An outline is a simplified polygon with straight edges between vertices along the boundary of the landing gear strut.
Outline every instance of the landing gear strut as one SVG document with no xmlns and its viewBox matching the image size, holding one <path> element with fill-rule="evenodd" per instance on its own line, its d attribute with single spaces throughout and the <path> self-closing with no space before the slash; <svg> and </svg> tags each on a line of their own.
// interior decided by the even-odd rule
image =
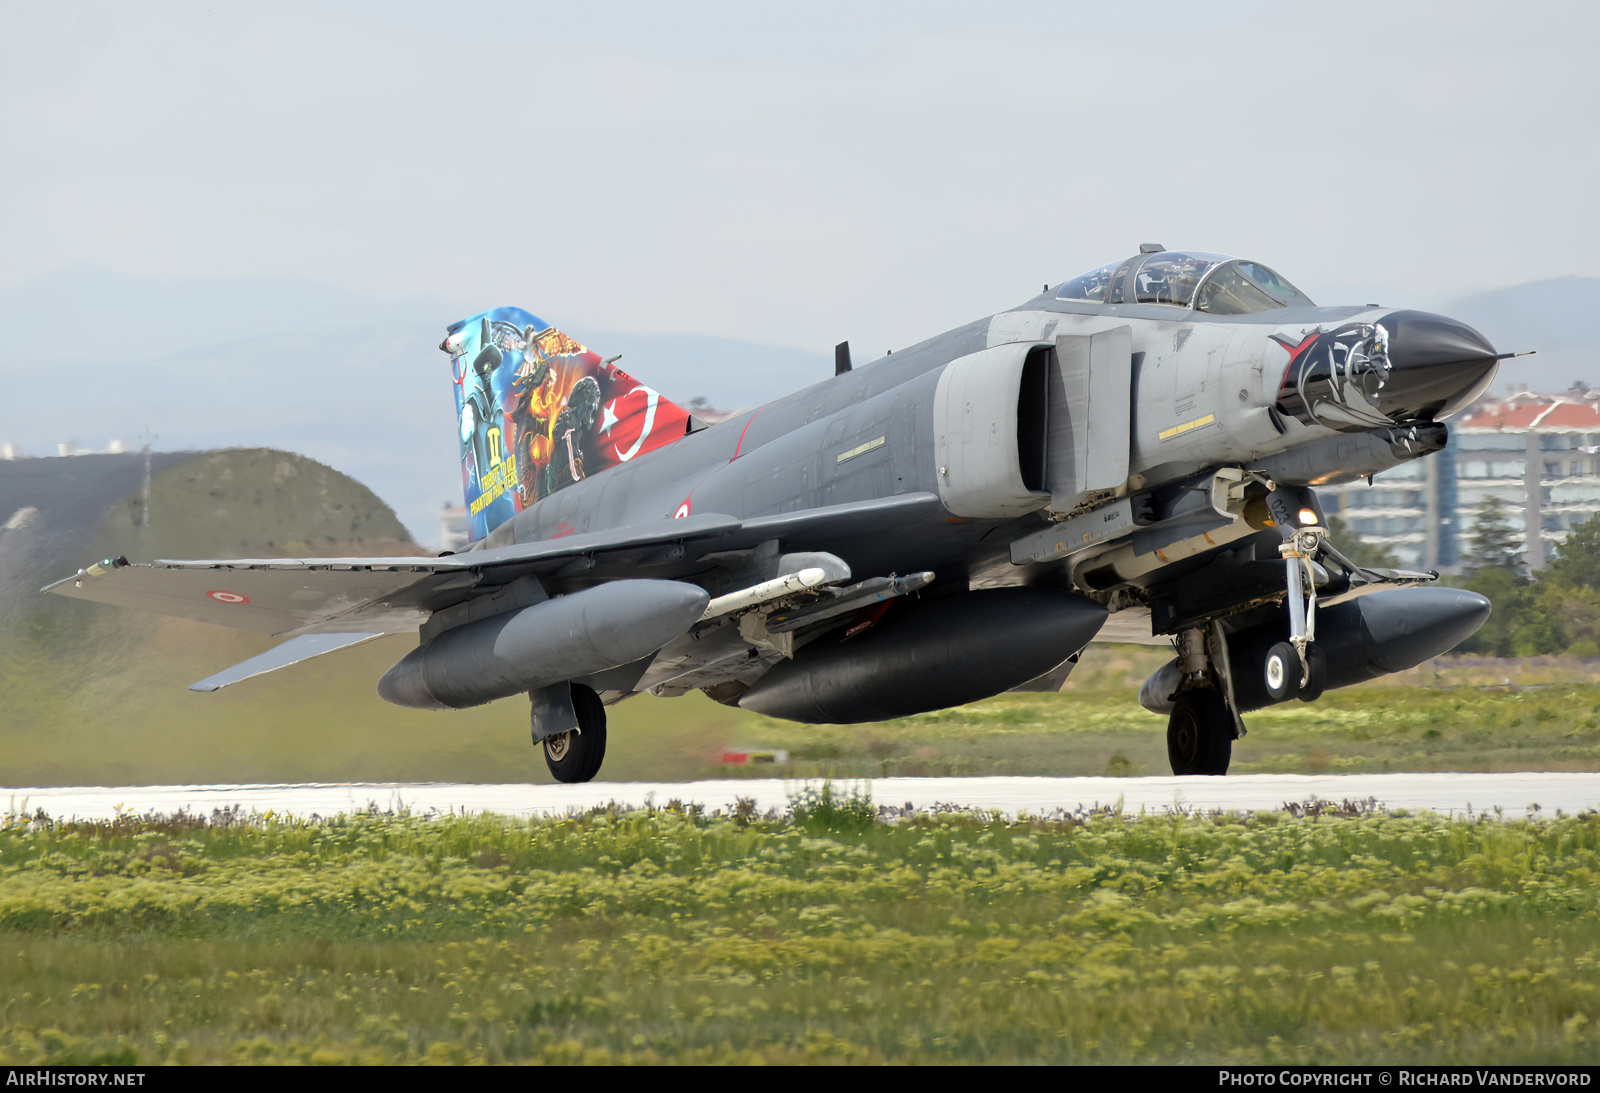
<svg viewBox="0 0 1600 1093">
<path fill-rule="evenodd" d="M 584 783 L 593 779 L 602 765 L 606 747 L 606 710 L 598 695 L 592 688 L 579 684 L 571 684 L 572 711 L 576 714 L 577 727 L 545 738 L 543 748 L 548 768 L 557 780 L 564 783 Z"/>
<path fill-rule="evenodd" d="M 1306 526 L 1298 529 L 1280 545 L 1279 551 L 1285 562 L 1290 632 L 1289 641 L 1275 644 L 1269 651 L 1264 664 L 1266 690 L 1275 703 L 1297 695 L 1306 701 L 1312 701 L 1321 694 L 1323 687 L 1323 664 L 1319 653 L 1314 647 L 1315 629 L 1316 587 L 1312 561 L 1326 539 L 1327 530 L 1318 526 Z"/>
</svg>

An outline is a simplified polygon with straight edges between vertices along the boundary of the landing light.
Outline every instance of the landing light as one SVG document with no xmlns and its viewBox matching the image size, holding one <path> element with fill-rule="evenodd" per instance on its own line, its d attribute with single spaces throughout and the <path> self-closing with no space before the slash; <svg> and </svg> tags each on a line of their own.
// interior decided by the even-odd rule
<svg viewBox="0 0 1600 1093">
<path fill-rule="evenodd" d="M 1313 526 L 1318 524 L 1318 518 L 1316 513 L 1309 508 L 1302 508 L 1298 514 L 1299 523 L 1303 526 Z"/>
</svg>

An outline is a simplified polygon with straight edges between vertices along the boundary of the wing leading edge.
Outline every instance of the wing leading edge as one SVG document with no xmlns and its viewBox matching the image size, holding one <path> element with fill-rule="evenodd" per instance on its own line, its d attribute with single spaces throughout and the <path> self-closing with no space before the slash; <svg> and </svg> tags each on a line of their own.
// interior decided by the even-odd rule
<svg viewBox="0 0 1600 1093">
<path fill-rule="evenodd" d="M 187 686 L 190 691 L 212 692 L 242 681 L 318 656 L 367 642 L 385 636 L 380 633 L 340 633 L 336 634 L 305 634 L 291 638 L 269 650 Z"/>
<path fill-rule="evenodd" d="M 835 536 L 857 534 L 886 522 L 932 512 L 940 505 L 936 495 L 920 493 L 741 520 L 721 514 L 704 514 L 617 529 L 471 551 L 440 557 L 162 560 L 134 565 L 121 560 L 93 565 L 45 588 L 45 592 L 246 630 L 293 637 L 304 634 L 373 634 L 414 632 L 435 612 L 500 589 L 525 575 L 556 582 L 575 577 L 589 583 L 624 577 L 684 578 L 707 570 L 707 553 L 751 547 L 769 539 L 782 539 L 790 549 L 817 549 Z"/>
</svg>

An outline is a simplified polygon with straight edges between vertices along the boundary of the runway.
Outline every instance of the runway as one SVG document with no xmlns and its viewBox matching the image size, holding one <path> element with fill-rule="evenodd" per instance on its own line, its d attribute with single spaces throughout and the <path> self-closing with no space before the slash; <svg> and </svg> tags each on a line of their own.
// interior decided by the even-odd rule
<svg viewBox="0 0 1600 1093">
<path fill-rule="evenodd" d="M 835 783 L 838 790 L 867 790 L 876 804 L 923 809 L 945 806 L 1036 815 L 1117 806 L 1129 812 L 1274 810 L 1315 800 L 1337 803 L 1372 800 L 1386 810 L 1427 810 L 1454 816 L 1490 815 L 1511 818 L 1572 813 L 1600 808 L 1600 773 L 1245 775 L 1225 777 L 1059 778 L 1029 777 L 936 778 L 887 778 Z M 339 815 L 375 806 L 382 811 L 408 809 L 417 814 L 489 812 L 513 816 L 556 815 L 614 802 L 626 806 L 664 805 L 673 800 L 729 811 L 740 797 L 753 798 L 759 810 L 784 809 L 805 783 L 774 778 L 683 783 L 598 782 L 581 785 L 401 783 L 0 788 L 7 814 L 44 812 L 53 818 L 110 819 L 121 813 L 188 813 L 210 815 L 216 808 L 301 817 Z"/>
</svg>

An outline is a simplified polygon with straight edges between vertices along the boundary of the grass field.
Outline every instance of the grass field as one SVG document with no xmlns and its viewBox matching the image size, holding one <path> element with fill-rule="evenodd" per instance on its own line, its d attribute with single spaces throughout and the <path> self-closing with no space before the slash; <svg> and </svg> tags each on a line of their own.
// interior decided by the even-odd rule
<svg viewBox="0 0 1600 1093">
<path fill-rule="evenodd" d="M 808 801 L 796 819 L 611 811 L 557 820 L 363 815 L 317 824 L 270 820 L 216 828 L 185 820 L 69 825 L 9 819 L 0 833 L 0 1063 L 321 1062 L 873 1062 L 1591 1063 L 1600 1047 L 1600 815 L 1508 823 L 1404 815 L 1090 816 L 1010 821 L 947 813 L 885 824 L 860 802 Z M 371 690 L 409 643 L 390 638 L 210 696 L 183 685 L 267 647 L 266 640 L 175 621 L 106 623 L 84 609 L 80 629 L 0 646 L 0 785 L 314 781 L 549 781 L 517 700 L 452 714 L 397 710 Z M 666 781 L 744 774 L 795 778 L 962 774 L 1165 774 L 1164 720 L 1137 707 L 1136 688 L 1168 655 L 1161 649 L 1094 646 L 1061 695 L 1007 695 L 953 710 L 861 727 L 805 726 L 775 721 L 702 698 L 635 699 L 613 708 L 606 779 Z M 1572 660 L 1442 661 L 1391 678 L 1249 715 L 1235 772 L 1600 770 L 1600 664 Z M 721 753 L 735 746 L 787 749 L 785 765 L 722 767 Z"/>
<path fill-rule="evenodd" d="M 794 819 L 613 811 L 555 820 L 357 816 L 320 824 L 269 822 L 218 828 L 179 821 L 64 826 L 10 821 L 0 833 L 0 1063 L 311 1062 L 875 1062 L 1592 1063 L 1600 1046 L 1600 815 L 1511 823 L 1400 815 L 1090 816 L 1008 822 L 952 813 L 884 824 L 861 801 L 813 795 Z"/>
<path fill-rule="evenodd" d="M 94 605 L 70 604 L 83 611 L 85 642 L 60 655 L 0 648 L 0 785 L 124 785 L 214 782 L 377 781 L 548 782 L 545 764 L 528 742 L 526 702 L 515 698 L 458 713 L 413 711 L 386 705 L 374 693 L 375 680 L 411 647 L 403 637 L 380 640 L 212 694 L 188 693 L 185 684 L 268 647 L 271 640 L 186 622 L 106 614 Z M 867 726 L 808 726 L 782 722 L 716 704 L 696 692 L 677 699 L 635 698 L 612 708 L 607 780 L 690 780 L 711 776 L 855 777 L 901 775 L 1143 775 L 1168 773 L 1163 719 L 1137 706 L 1138 685 L 1171 654 L 1158 648 L 1093 646 L 1062 693 L 1007 695 L 953 710 Z M 1442 661 L 1384 680 L 1329 693 L 1313 706 L 1294 702 L 1247 715 L 1249 734 L 1234 749 L 1234 772 L 1329 773 L 1380 771 L 1600 770 L 1600 664 L 1563 657 L 1519 661 Z M 724 767 L 722 752 L 740 746 L 788 750 L 787 766 Z"/>
</svg>

